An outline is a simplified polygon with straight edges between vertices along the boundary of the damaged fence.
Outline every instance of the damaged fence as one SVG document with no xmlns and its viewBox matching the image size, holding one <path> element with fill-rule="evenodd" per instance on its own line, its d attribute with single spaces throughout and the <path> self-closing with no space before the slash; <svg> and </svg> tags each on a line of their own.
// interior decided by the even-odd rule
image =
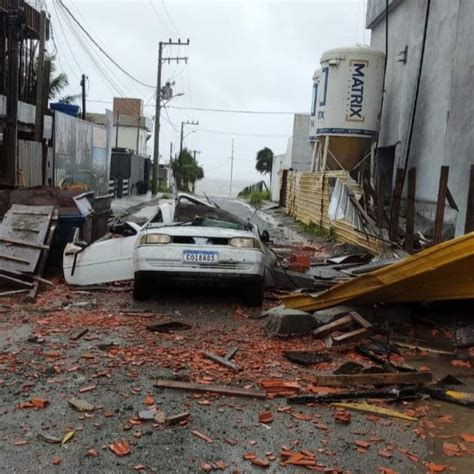
<svg viewBox="0 0 474 474">
<path fill-rule="evenodd" d="M 374 255 L 382 254 L 385 249 L 384 241 L 376 235 L 376 227 L 368 215 L 364 216 L 364 211 L 360 205 L 359 200 L 363 192 L 359 185 L 352 180 L 347 172 L 343 171 L 313 172 L 288 172 L 286 183 L 286 212 L 305 224 L 315 224 L 329 232 L 333 232 L 336 238 L 364 249 Z"/>
</svg>

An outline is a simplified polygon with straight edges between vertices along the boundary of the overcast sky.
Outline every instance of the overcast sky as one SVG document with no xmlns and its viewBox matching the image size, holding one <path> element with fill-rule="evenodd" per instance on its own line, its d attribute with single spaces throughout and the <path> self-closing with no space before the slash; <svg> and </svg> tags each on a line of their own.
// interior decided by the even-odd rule
<svg viewBox="0 0 474 474">
<path fill-rule="evenodd" d="M 318 66 L 322 52 L 331 48 L 369 42 L 369 32 L 364 29 L 365 8 L 366 0 L 295 1 L 221 0 L 206 2 L 192 0 L 63 0 L 87 30 L 120 65 L 143 83 L 155 85 L 158 42 L 180 37 L 191 41 L 190 47 L 165 48 L 170 56 L 189 56 L 189 63 L 164 65 L 164 80 L 176 80 L 175 93 L 184 93 L 183 97 L 175 98 L 169 105 L 187 107 L 250 110 L 273 112 L 308 113 L 310 108 L 313 72 Z M 171 141 L 178 148 L 180 121 L 192 120 L 200 122 L 199 127 L 187 127 L 186 132 L 197 131 L 186 136 L 185 145 L 191 149 L 200 151 L 199 161 L 208 177 L 228 178 L 229 174 L 232 137 L 235 141 L 234 177 L 238 180 L 252 182 L 261 178 L 254 168 L 256 152 L 267 145 L 277 154 L 286 152 L 287 138 L 292 134 L 292 115 L 238 114 L 169 109 L 163 114 L 160 153 L 167 158 Z M 152 117 L 154 110 L 154 90 L 133 81 L 104 58 L 90 42 L 75 33 L 55 0 L 46 0 L 48 10 L 52 17 L 54 41 L 50 41 L 48 48 L 53 53 L 57 47 L 58 68 L 68 74 L 71 84 L 69 92 L 78 93 L 81 72 L 88 76 L 88 112 L 103 112 L 115 96 L 141 97 L 146 104 L 145 113 Z"/>
</svg>

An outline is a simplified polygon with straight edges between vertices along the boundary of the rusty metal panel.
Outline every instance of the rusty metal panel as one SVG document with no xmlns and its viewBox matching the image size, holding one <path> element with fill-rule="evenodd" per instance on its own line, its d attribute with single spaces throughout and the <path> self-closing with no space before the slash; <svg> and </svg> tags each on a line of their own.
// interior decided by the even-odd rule
<svg viewBox="0 0 474 474">
<path fill-rule="evenodd" d="M 429 248 L 423 251 L 376 271 L 363 275 L 352 280 L 338 285 L 326 291 L 316 295 L 306 294 L 296 294 L 281 298 L 286 307 L 308 311 L 313 311 L 327 308 L 345 303 L 358 304 L 367 304 L 440 301 L 453 300 L 474 299 L 474 274 L 472 270 L 474 266 L 474 232 Z"/>
<path fill-rule="evenodd" d="M 40 142 L 20 140 L 19 139 L 18 144 L 19 173 L 20 171 L 19 183 L 27 187 L 42 185 L 43 181 L 42 160 L 42 146 Z"/>
</svg>

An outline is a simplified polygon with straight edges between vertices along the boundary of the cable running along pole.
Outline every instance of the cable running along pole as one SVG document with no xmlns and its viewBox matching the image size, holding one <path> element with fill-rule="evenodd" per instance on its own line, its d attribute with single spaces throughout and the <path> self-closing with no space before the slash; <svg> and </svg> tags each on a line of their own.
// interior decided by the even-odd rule
<svg viewBox="0 0 474 474">
<path fill-rule="evenodd" d="M 155 107 L 154 142 L 153 162 L 152 175 L 152 194 L 155 196 L 158 192 L 158 182 L 159 160 L 160 138 L 159 140 L 160 130 L 161 100 L 162 100 L 162 88 L 161 84 L 162 76 L 162 66 L 164 62 L 172 63 L 170 62 L 175 60 L 178 64 L 181 60 L 187 62 L 188 57 L 163 57 L 163 51 L 165 46 L 178 46 L 185 45 L 189 46 L 190 42 L 188 38 L 186 43 L 182 43 L 180 39 L 175 43 L 171 39 L 167 42 L 159 42 L 158 66 Z"/>
</svg>

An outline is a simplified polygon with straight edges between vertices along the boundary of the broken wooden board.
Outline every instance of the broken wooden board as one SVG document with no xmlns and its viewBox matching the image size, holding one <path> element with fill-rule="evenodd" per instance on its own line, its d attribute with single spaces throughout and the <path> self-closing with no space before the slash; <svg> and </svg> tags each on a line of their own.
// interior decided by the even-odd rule
<svg viewBox="0 0 474 474">
<path fill-rule="evenodd" d="M 432 381 L 432 373 L 416 372 L 402 372 L 400 373 L 367 373 L 349 374 L 327 375 L 315 376 L 315 384 L 322 386 L 339 387 L 345 387 L 351 385 L 408 385 L 426 383 Z"/>
<path fill-rule="evenodd" d="M 343 329 L 350 325 L 353 321 L 352 316 L 348 315 L 334 321 L 328 324 L 323 325 L 316 329 L 312 333 L 313 337 L 320 338 L 324 337 L 337 330 Z"/>
<path fill-rule="evenodd" d="M 264 392 L 230 387 L 231 386 L 217 385 L 212 385 L 192 383 L 169 380 L 164 380 L 160 379 L 154 385 L 155 388 L 168 388 L 172 389 L 192 391 L 214 393 L 231 396 L 238 396 L 254 398 L 266 398 L 266 394 Z"/>
<path fill-rule="evenodd" d="M 350 342 L 350 343 L 354 342 L 359 339 L 363 336 L 367 336 L 369 332 L 370 331 L 366 328 L 361 328 L 356 330 L 336 336 L 332 337 L 332 341 L 333 345 L 341 345 Z"/>
<path fill-rule="evenodd" d="M 381 416 L 393 417 L 407 421 L 417 421 L 416 417 L 406 415 L 400 412 L 393 410 L 366 403 L 351 403 L 340 402 L 336 403 L 332 403 L 332 406 L 363 412 Z"/>
<path fill-rule="evenodd" d="M 30 273 L 35 273 L 42 251 L 50 248 L 45 243 L 49 230 L 51 219 L 53 218 L 54 206 L 30 206 L 13 204 L 5 215 L 0 228 L 0 255 L 4 256 L 0 260 L 0 268 L 4 270 L 12 270 Z"/>
<path fill-rule="evenodd" d="M 309 311 L 314 311 L 346 303 L 355 304 L 366 304 L 437 301 L 469 299 L 474 299 L 474 275 L 470 271 L 474 266 L 474 231 L 463 236 L 428 248 L 381 269 L 360 276 L 348 282 L 342 283 L 326 291 L 316 294 L 301 293 L 281 297 L 282 301 L 287 308 Z"/>
<path fill-rule="evenodd" d="M 236 364 L 225 357 L 222 357 L 212 353 L 208 352 L 204 352 L 203 355 L 204 358 L 212 361 L 219 364 L 220 365 L 233 370 L 238 371 L 240 370 L 240 367 Z"/>
</svg>

